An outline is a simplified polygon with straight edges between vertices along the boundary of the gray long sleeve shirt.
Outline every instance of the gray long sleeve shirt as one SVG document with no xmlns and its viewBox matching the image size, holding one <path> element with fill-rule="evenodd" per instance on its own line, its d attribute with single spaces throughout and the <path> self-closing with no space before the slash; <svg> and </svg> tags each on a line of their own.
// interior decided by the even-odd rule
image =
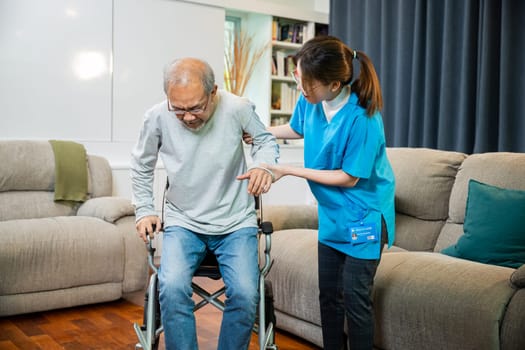
<svg viewBox="0 0 525 350">
<path fill-rule="evenodd" d="M 235 178 L 247 170 L 242 141 L 242 131 L 252 134 L 253 142 L 251 153 L 253 161 L 252 167 L 262 163 L 275 164 L 279 156 L 278 146 L 272 134 L 267 132 L 256 113 L 254 105 L 246 99 L 234 95 L 222 90 L 218 90 L 218 103 L 213 115 L 205 125 L 198 131 L 189 130 L 168 110 L 166 101 L 159 103 L 146 112 L 144 122 L 139 139 L 132 153 L 131 168 L 132 191 L 137 220 L 148 215 L 157 215 L 154 205 L 153 190 L 154 171 L 159 154 L 165 167 L 170 185 L 166 197 L 165 226 L 178 225 L 199 233 L 210 234 L 224 234 L 246 227 L 256 226 L 256 220 L 253 199 L 247 192 L 247 181 L 240 181 Z"/>
</svg>

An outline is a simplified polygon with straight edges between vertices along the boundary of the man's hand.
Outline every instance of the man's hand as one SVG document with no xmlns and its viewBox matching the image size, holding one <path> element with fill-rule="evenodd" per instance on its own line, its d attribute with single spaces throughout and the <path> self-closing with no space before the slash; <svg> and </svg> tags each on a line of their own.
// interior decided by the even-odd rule
<svg viewBox="0 0 525 350">
<path fill-rule="evenodd" d="M 247 172 L 241 175 L 237 176 L 237 180 L 249 180 L 248 187 L 248 192 L 252 195 L 257 196 L 263 193 L 267 193 L 269 190 L 273 181 L 272 173 L 269 169 L 260 167 L 261 168 L 252 168 Z"/>
<path fill-rule="evenodd" d="M 150 238 L 153 238 L 155 233 L 159 233 L 162 229 L 161 225 L 161 221 L 159 217 L 155 215 L 147 216 L 140 219 L 136 224 L 136 229 L 139 235 L 143 240 L 145 242 L 147 242 L 146 233 L 150 234 Z M 155 232 L 153 227 L 155 226 Z"/>
</svg>

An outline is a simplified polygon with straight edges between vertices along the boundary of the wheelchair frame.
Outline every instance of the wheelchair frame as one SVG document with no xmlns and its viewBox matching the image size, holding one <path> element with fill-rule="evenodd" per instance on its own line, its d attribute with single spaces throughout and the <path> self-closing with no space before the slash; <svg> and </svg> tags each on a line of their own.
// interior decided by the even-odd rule
<svg viewBox="0 0 525 350">
<path fill-rule="evenodd" d="M 271 236 L 273 229 L 271 222 L 262 222 L 262 208 L 259 197 L 255 197 L 255 204 L 257 213 L 258 231 L 258 239 L 264 236 L 264 259 L 259 275 L 259 299 L 257 319 L 252 330 L 258 335 L 259 350 L 277 350 L 278 348 L 275 343 L 275 315 L 273 309 L 273 293 L 271 283 L 264 280 L 272 266 L 271 255 Z M 163 331 L 160 316 L 160 304 L 158 296 L 158 268 L 154 262 L 155 249 L 148 234 L 146 245 L 148 252 L 148 265 L 152 271 L 145 297 L 143 325 L 133 324 L 139 341 L 134 349 L 154 350 L 158 349 L 160 336 Z M 192 281 L 192 289 L 202 300 L 195 304 L 194 312 L 208 304 L 212 305 L 224 312 L 225 305 L 223 301 L 218 298 L 225 293 L 225 285 L 212 294 Z M 217 280 L 221 278 L 217 262 L 209 263 L 210 256 L 215 260 L 215 255 L 208 253 L 195 273 L 193 277 L 206 277 Z M 267 305 L 267 290 L 270 294 L 268 299 L 271 305 Z M 270 315 L 267 315 L 267 306 L 269 306 Z"/>
</svg>

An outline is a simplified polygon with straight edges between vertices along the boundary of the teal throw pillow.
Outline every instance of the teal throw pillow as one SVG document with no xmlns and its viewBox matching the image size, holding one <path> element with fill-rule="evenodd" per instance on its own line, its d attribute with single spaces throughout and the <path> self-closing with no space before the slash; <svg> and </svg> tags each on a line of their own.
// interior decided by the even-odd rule
<svg viewBox="0 0 525 350">
<path fill-rule="evenodd" d="M 488 264 L 517 268 L 525 263 L 525 191 L 499 188 L 470 179 L 464 224 L 464 233 L 458 240 L 456 244 L 442 250 L 443 254 Z"/>
</svg>

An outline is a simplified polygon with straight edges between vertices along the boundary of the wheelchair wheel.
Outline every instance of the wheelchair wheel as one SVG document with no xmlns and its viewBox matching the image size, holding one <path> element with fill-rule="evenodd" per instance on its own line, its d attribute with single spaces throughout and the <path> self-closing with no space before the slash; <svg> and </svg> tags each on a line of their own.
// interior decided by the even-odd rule
<svg viewBox="0 0 525 350">
<path fill-rule="evenodd" d="M 157 288 L 156 296 L 155 311 L 154 316 L 155 314 L 155 328 L 158 329 L 161 325 L 161 314 L 159 298 L 159 292 Z M 146 291 L 144 301 L 143 323 L 143 325 L 146 325 L 147 323 L 148 305 L 149 295 L 148 291 Z"/>
<path fill-rule="evenodd" d="M 265 285 L 265 308 L 264 312 L 265 318 L 265 323 L 264 328 L 267 329 L 270 323 L 274 323 L 273 324 L 275 328 L 276 322 L 276 318 L 274 308 L 273 290 L 271 282 L 267 280 L 264 281 Z M 259 314 L 256 314 L 256 319 L 255 323 L 260 327 Z M 257 311 L 259 308 L 257 306 Z"/>
<path fill-rule="evenodd" d="M 159 290 L 157 285 L 154 307 L 155 308 L 154 317 L 154 328 L 153 332 L 157 333 L 156 332 L 161 326 L 161 316 L 159 296 Z M 144 300 L 143 323 L 141 327 L 142 331 L 147 331 L 148 308 L 149 298 L 149 288 L 145 294 Z M 160 335 L 153 335 L 154 340 L 151 345 L 151 349 L 145 349 L 148 350 L 158 350 L 159 345 Z M 138 347 L 141 348 L 143 347 Z"/>
<path fill-rule="evenodd" d="M 274 307 L 273 289 L 271 281 L 267 280 L 264 281 L 265 285 L 265 327 L 268 328 L 269 323 L 273 323 L 273 324 L 275 328 L 276 323 L 276 319 Z"/>
</svg>

